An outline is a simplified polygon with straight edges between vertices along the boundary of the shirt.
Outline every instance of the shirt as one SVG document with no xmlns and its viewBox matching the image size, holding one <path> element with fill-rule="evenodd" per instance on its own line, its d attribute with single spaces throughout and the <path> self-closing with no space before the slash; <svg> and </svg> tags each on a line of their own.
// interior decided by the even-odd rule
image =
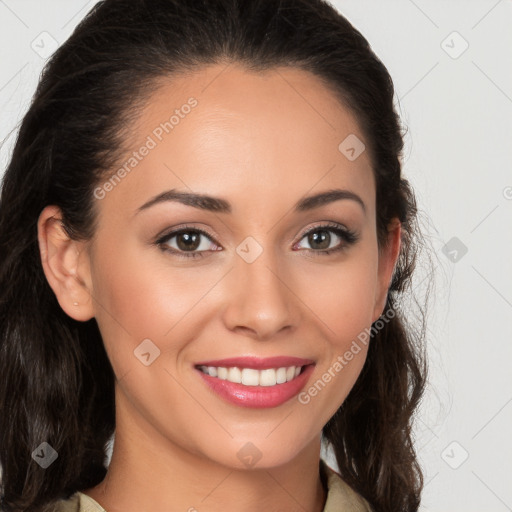
<svg viewBox="0 0 512 512">
<path fill-rule="evenodd" d="M 320 458 L 320 470 L 326 479 L 327 493 L 326 501 L 323 512 L 372 512 L 372 509 L 367 501 L 352 489 L 348 484 L 344 482 L 340 475 L 331 468 Z M 57 504 L 53 512 L 108 512 L 94 500 L 86 494 L 76 491 L 68 500 L 60 500 Z"/>
</svg>

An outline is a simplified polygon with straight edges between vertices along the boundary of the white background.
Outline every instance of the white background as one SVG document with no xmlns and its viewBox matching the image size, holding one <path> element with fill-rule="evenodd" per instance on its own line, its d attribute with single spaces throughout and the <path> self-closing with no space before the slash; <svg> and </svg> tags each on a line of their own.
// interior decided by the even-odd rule
<svg viewBox="0 0 512 512">
<path fill-rule="evenodd" d="M 512 509 L 512 264 L 512 4 L 511 0 L 450 1 L 414 0 L 378 1 L 339 0 L 332 3 L 363 33 L 388 69 L 395 83 L 397 108 L 408 130 L 404 158 L 404 173 L 416 190 L 425 230 L 436 253 L 434 277 L 437 283 L 428 326 L 430 369 L 429 387 L 415 429 L 417 447 L 425 474 L 425 487 L 421 511 L 501 512 Z M 0 141 L 6 140 L 0 152 L 0 171 L 5 170 L 18 125 L 29 104 L 45 59 L 37 53 L 52 48 L 52 37 L 60 45 L 97 0 L 0 0 Z M 446 243 L 450 258 L 442 251 Z M 468 249 L 462 256 L 461 243 Z"/>
</svg>

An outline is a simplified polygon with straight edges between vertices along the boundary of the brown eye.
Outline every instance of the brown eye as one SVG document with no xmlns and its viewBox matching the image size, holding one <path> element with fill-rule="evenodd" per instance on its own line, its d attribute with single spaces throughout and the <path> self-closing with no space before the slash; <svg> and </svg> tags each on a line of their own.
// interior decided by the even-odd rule
<svg viewBox="0 0 512 512">
<path fill-rule="evenodd" d="M 310 247 L 304 249 L 308 252 L 325 255 L 338 251 L 344 250 L 358 241 L 358 235 L 354 232 L 336 225 L 327 224 L 316 227 L 304 234 L 301 240 L 306 240 Z M 335 243 L 338 238 L 338 244 Z"/>
<path fill-rule="evenodd" d="M 179 230 L 173 231 L 161 237 L 156 243 L 162 250 L 167 251 L 179 257 L 191 258 L 202 257 L 208 252 L 221 250 L 221 248 L 213 242 L 212 237 L 207 233 L 202 230 L 195 228 L 184 228 Z"/>
<path fill-rule="evenodd" d="M 330 247 L 331 236 L 327 230 L 317 230 L 307 235 L 308 242 L 313 249 L 326 249 Z"/>
<path fill-rule="evenodd" d="M 191 251 L 196 250 L 199 246 L 200 239 L 201 235 L 196 232 L 187 231 L 189 232 L 183 232 L 174 236 L 176 236 L 177 245 L 180 250 L 187 251 Z"/>
</svg>

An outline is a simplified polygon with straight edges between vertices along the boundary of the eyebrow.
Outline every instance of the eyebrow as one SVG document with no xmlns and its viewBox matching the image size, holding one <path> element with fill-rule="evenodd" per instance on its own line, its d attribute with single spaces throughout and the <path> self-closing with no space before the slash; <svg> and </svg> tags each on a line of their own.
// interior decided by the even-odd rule
<svg viewBox="0 0 512 512">
<path fill-rule="evenodd" d="M 230 203 L 224 199 L 203 194 L 186 192 L 173 189 L 161 193 L 152 198 L 137 209 L 136 214 L 153 206 L 165 202 L 178 202 L 182 204 L 203 210 L 221 213 L 232 213 L 232 208 Z M 317 194 L 300 199 L 294 206 L 294 210 L 298 212 L 308 211 L 339 200 L 352 200 L 358 203 L 366 214 L 366 208 L 365 204 L 359 195 L 351 191 L 343 189 L 332 189 Z"/>
</svg>

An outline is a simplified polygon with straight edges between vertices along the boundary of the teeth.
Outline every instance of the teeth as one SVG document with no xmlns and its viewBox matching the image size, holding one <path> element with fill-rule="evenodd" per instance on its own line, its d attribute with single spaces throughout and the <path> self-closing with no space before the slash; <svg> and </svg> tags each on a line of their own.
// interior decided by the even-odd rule
<svg viewBox="0 0 512 512">
<path fill-rule="evenodd" d="M 229 368 L 228 373 L 227 379 L 225 379 L 235 383 L 241 383 L 242 381 L 242 373 L 239 368 L 235 367 L 231 367 L 233 368 Z"/>
<path fill-rule="evenodd" d="M 248 386 L 255 386 L 259 385 L 259 371 L 255 369 L 247 369 L 247 368 L 242 370 L 241 374 L 242 378 L 241 383 Z"/>
<path fill-rule="evenodd" d="M 274 369 L 267 369 L 261 370 L 246 368 L 241 369 L 237 367 L 224 367 L 202 366 L 199 368 L 203 373 L 223 380 L 227 380 L 234 383 L 239 383 L 248 386 L 272 386 L 290 381 L 299 375 L 302 367 L 298 366 L 282 367 Z"/>
<path fill-rule="evenodd" d="M 283 383 L 287 381 L 287 369 L 284 367 L 280 368 L 279 368 L 276 373 L 276 383 L 278 384 Z"/>
</svg>

